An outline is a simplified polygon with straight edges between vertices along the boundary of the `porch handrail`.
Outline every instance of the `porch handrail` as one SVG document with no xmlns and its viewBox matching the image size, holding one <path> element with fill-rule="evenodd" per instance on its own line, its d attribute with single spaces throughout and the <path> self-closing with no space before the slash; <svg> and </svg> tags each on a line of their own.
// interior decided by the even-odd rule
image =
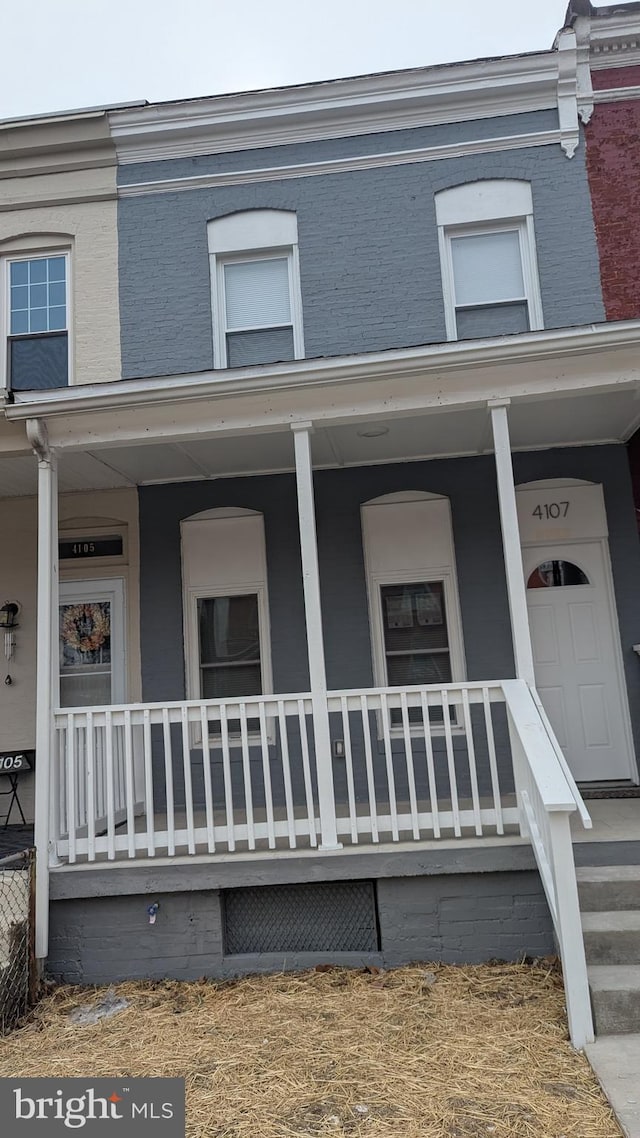
<svg viewBox="0 0 640 1138">
<path fill-rule="evenodd" d="M 538 692 L 534 687 L 530 691 L 560 766 L 573 795 L 577 811 L 579 815 L 584 829 L 591 829 L 593 825 L 592 820 L 564 754 L 546 713 Z"/>
<path fill-rule="evenodd" d="M 566 763 L 559 760 L 560 749 L 547 718 L 541 715 L 538 701 L 524 680 L 507 680 L 502 685 L 506 702 L 514 775 L 523 832 L 530 838 L 552 918 L 561 958 L 570 1035 L 574 1047 L 581 1049 L 594 1038 L 588 980 L 570 828 L 570 815 L 579 809 L 580 795 L 573 779 L 569 780 L 565 771 Z"/>
</svg>

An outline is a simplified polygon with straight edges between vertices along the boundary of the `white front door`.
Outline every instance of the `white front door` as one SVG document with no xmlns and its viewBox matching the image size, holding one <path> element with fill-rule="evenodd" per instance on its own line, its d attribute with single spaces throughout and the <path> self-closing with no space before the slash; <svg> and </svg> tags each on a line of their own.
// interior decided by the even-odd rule
<svg viewBox="0 0 640 1138">
<path fill-rule="evenodd" d="M 126 696 L 124 613 L 124 581 L 118 577 L 113 579 L 60 582 L 59 591 L 59 651 L 60 673 L 60 707 L 101 706 L 125 702 Z"/>
<path fill-rule="evenodd" d="M 542 702 L 577 782 L 636 778 L 631 753 L 628 713 L 622 691 L 622 679 L 616 615 L 613 608 L 609 583 L 609 573 L 602 541 L 526 547 L 523 554 L 536 683 Z"/>
</svg>

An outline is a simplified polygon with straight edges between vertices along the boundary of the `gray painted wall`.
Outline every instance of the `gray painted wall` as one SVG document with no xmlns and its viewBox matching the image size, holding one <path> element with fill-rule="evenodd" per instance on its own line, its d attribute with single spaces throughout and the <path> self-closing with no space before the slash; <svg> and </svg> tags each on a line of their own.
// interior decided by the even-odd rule
<svg viewBox="0 0 640 1138">
<path fill-rule="evenodd" d="M 514 960 L 526 955 L 543 955 L 554 950 L 552 926 L 539 879 L 533 871 L 383 879 L 377 883 L 380 953 L 313 953 L 224 956 L 221 893 L 215 890 L 57 901 L 51 903 L 49 974 L 68 983 L 103 984 L 125 979 L 168 978 L 193 980 L 202 976 L 225 977 L 247 973 L 301 969 L 324 961 L 353 967 L 368 964 L 391 967 L 419 960 L 473 963 L 493 958 Z M 155 900 L 161 903 L 156 924 L 150 927 L 146 907 Z"/>
<path fill-rule="evenodd" d="M 493 457 L 484 457 L 320 471 L 315 474 L 317 522 L 327 668 L 329 689 L 372 686 L 371 648 L 360 518 L 360 504 L 380 495 L 405 489 L 427 490 L 450 498 L 468 679 L 508 678 L 514 673 Z M 139 492 L 141 538 L 141 594 L 143 699 L 156 701 L 178 699 L 185 695 L 181 600 L 180 520 L 194 513 L 218 506 L 242 506 L 262 512 L 265 522 L 274 686 L 276 692 L 304 691 L 308 687 L 302 582 L 298 541 L 294 476 L 283 475 L 144 487 Z M 632 718 L 637 733 L 640 722 L 640 678 L 632 645 L 640 640 L 640 612 L 635 585 L 640 575 L 640 555 L 625 447 L 601 446 L 515 455 L 516 480 L 522 482 L 558 476 L 579 477 L 604 484 L 610 531 L 610 548 Z M 502 710 L 497 708 L 494 723 L 504 792 L 511 788 L 510 756 Z M 357 798 L 364 799 L 366 786 L 361 739 L 353 735 Z M 435 740 L 439 791 L 445 799 L 449 795 L 443 740 Z M 464 739 L 457 738 L 459 790 L 463 796 L 469 792 Z M 386 788 L 383 745 L 374 740 L 375 760 L 381 794 Z M 481 744 L 477 749 L 481 793 L 489 788 L 486 757 Z M 263 793 L 260 757 L 256 748 L 254 802 L 260 806 Z M 399 752 L 396 771 L 399 797 L 406 796 L 406 767 Z M 283 797 L 282 773 L 276 762 L 272 768 L 276 802 Z M 180 737 L 177 731 L 174 745 L 178 796 L 181 785 Z M 196 767 L 193 778 L 196 801 L 203 801 L 202 772 Z M 346 798 L 346 781 L 335 762 L 338 800 Z M 222 771 L 213 764 L 214 793 L 222 795 Z M 304 801 L 301 777 L 294 778 L 296 801 Z M 339 719 L 331 724 L 334 738 L 343 737 Z M 238 801 L 242 801 L 240 766 L 236 764 Z M 300 763 L 294 763 L 294 774 L 301 775 Z"/>
<path fill-rule="evenodd" d="M 312 357 L 375 351 L 446 340 L 434 201 L 435 191 L 480 178 L 521 178 L 532 183 L 541 289 L 546 327 L 559 327 L 604 321 L 596 243 L 582 147 L 570 162 L 558 145 L 403 166 L 123 199 L 119 203 L 120 304 L 123 374 L 126 378 L 204 371 L 213 366 L 209 269 L 206 229 L 207 220 L 232 212 L 256 208 L 290 209 L 297 212 L 306 355 Z M 334 155 L 418 147 L 430 141 L 446 142 L 550 126 L 547 112 L 515 117 L 511 125 L 506 118 L 319 143 L 126 167 L 119 172 L 121 180 L 185 176 L 223 168 L 312 161 Z"/>
</svg>

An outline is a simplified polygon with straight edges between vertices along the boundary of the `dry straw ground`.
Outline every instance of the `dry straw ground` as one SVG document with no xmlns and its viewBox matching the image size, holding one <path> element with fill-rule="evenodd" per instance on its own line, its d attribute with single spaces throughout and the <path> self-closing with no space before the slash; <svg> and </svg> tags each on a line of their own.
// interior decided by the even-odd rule
<svg viewBox="0 0 640 1138">
<path fill-rule="evenodd" d="M 382 973 L 333 969 L 301 974 L 249 978 L 230 983 L 128 983 L 117 986 L 117 995 L 128 998 L 131 1007 L 93 1026 L 74 1026 L 67 1017 L 73 1008 L 96 1000 L 96 990 L 60 988 L 42 1002 L 24 1028 L 0 1041 L 0 1075 L 11 1076 L 185 1076 L 187 1087 L 187 1135 L 194 1138 L 470 1138 L 620 1138 L 619 1129 L 587 1063 L 568 1043 L 560 977 L 549 964 L 413 967 Z"/>
</svg>

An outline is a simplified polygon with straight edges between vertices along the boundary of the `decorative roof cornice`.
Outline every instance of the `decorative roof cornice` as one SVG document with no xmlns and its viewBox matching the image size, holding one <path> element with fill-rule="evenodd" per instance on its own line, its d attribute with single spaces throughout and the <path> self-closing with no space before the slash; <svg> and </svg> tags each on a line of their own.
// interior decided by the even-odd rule
<svg viewBox="0 0 640 1138">
<path fill-rule="evenodd" d="M 110 111 L 109 120 L 120 164 L 154 161 L 363 134 L 558 108 L 561 124 L 563 149 L 571 156 L 578 140 L 575 76 L 575 35 L 569 28 L 560 35 L 557 49 L 547 52 L 465 62 L 280 88 Z"/>
</svg>

